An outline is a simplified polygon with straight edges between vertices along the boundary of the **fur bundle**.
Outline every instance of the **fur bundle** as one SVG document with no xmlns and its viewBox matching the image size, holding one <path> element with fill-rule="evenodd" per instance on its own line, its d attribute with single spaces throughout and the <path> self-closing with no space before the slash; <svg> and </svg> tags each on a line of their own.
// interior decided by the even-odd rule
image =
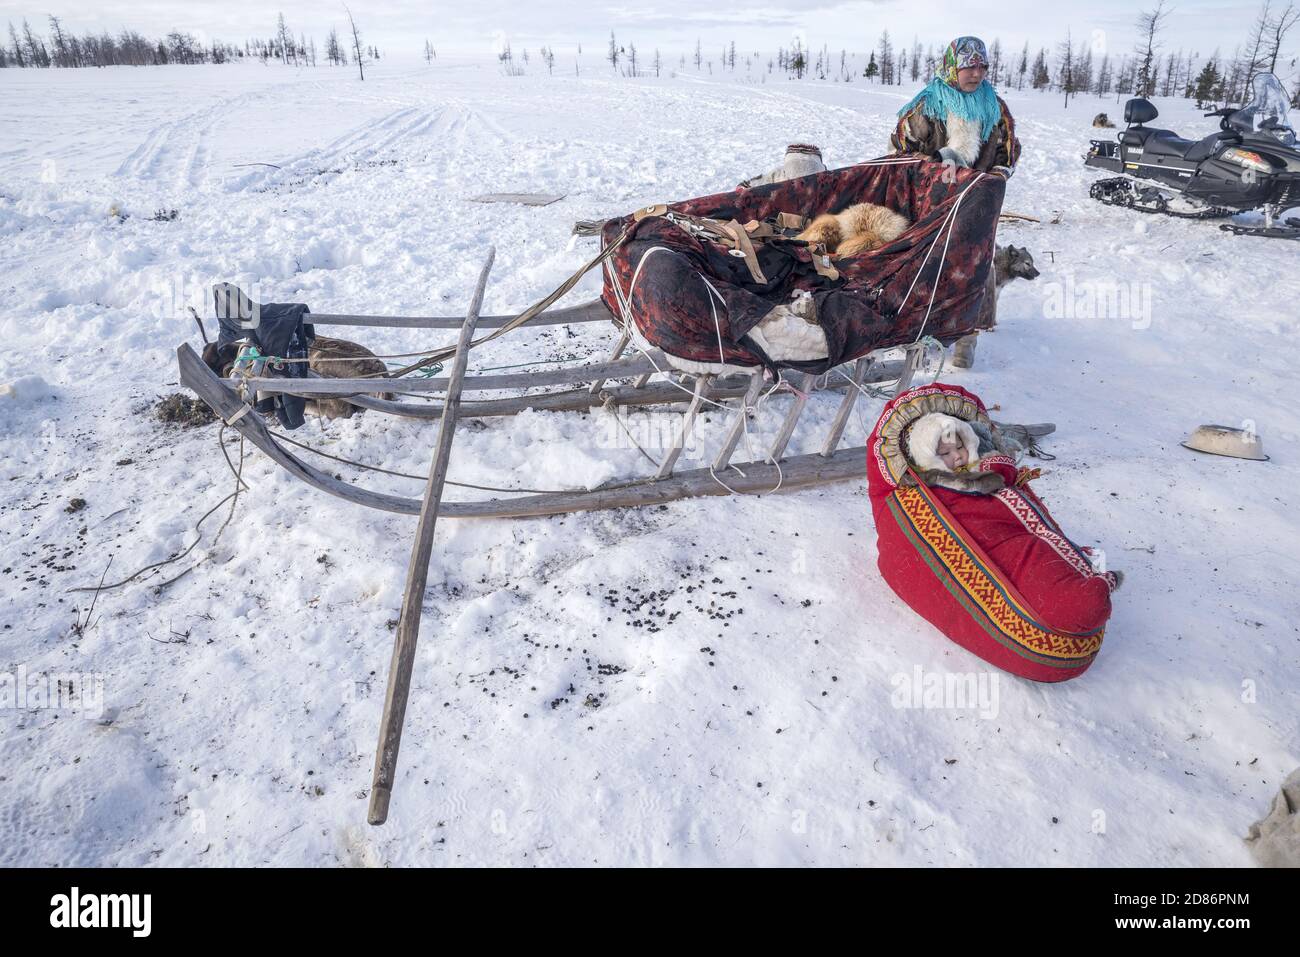
<svg viewBox="0 0 1300 957">
<path fill-rule="evenodd" d="M 381 378 L 388 368 L 369 350 L 352 341 L 317 336 L 308 347 L 309 368 L 320 376 L 328 378 Z M 223 378 L 228 377 L 238 352 L 235 345 L 220 347 L 214 342 L 205 343 L 202 355 L 203 360 L 214 373 Z M 345 400 L 320 396 L 307 400 L 306 409 L 326 418 L 347 418 L 363 410 Z M 376 392 L 373 397 L 392 401 L 395 397 L 394 393 Z"/>
<path fill-rule="evenodd" d="M 901 215 L 885 207 L 869 203 L 861 203 L 850 206 L 838 214 L 825 213 L 815 218 L 796 238 L 812 243 L 822 243 L 829 253 L 838 257 L 852 256 L 881 247 L 896 239 L 910 228 L 911 222 Z"/>
</svg>

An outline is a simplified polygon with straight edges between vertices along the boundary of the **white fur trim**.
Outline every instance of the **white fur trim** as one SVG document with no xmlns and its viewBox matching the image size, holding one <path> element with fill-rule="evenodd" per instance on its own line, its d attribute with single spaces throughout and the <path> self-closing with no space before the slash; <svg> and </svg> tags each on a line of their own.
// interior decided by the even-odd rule
<svg viewBox="0 0 1300 957">
<path fill-rule="evenodd" d="M 911 427 L 907 441 L 907 453 L 913 464 L 920 470 L 953 471 L 937 453 L 938 445 L 944 441 L 951 442 L 960 437 L 967 452 L 967 466 L 974 464 L 978 459 L 978 439 L 974 430 L 965 420 L 941 413 L 929 413 L 916 421 Z"/>
<path fill-rule="evenodd" d="M 980 134 L 981 129 L 979 121 L 969 120 L 950 113 L 947 117 L 945 124 L 948 140 L 946 146 L 954 151 L 967 167 L 973 166 L 979 154 L 984 141 Z"/>
<path fill-rule="evenodd" d="M 748 333 L 773 361 L 807 361 L 827 358 L 829 354 L 828 342 L 824 331 L 820 326 L 807 322 L 801 313 L 806 310 L 805 304 L 797 302 L 790 305 L 778 305 Z"/>
<path fill-rule="evenodd" d="M 747 374 L 754 372 L 753 368 L 731 364 L 699 362 L 674 356 L 666 352 L 662 352 L 667 364 L 675 370 L 695 375 L 707 374 L 728 375 L 740 373 Z M 629 327 L 633 343 L 642 350 L 646 352 L 658 351 L 658 347 L 649 342 L 637 327 L 634 320 Z"/>
</svg>

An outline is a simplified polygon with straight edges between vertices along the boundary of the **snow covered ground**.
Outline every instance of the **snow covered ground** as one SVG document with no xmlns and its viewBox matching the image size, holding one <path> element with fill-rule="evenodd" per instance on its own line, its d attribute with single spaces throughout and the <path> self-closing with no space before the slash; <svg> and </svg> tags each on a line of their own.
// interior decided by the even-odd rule
<svg viewBox="0 0 1300 957">
<path fill-rule="evenodd" d="M 1036 486 L 1077 541 L 1098 546 L 1127 576 L 1098 662 L 1078 681 L 1047 687 L 996 674 L 916 617 L 879 579 L 864 481 L 801 492 L 527 521 L 444 522 L 439 527 L 391 820 L 380 830 L 364 823 L 373 752 L 414 521 L 354 507 L 300 485 L 250 448 L 243 472 L 252 487 L 215 547 L 216 512 L 198 548 L 148 581 L 101 594 L 87 628 L 88 586 L 166 558 L 193 541 L 193 524 L 233 488 L 215 428 L 159 424 L 151 406 L 178 387 L 173 348 L 198 336 L 182 307 L 219 279 L 253 284 L 260 299 L 309 302 L 316 311 L 455 315 L 464 308 L 488 243 L 498 250 L 484 311 L 517 311 L 551 290 L 594 252 L 592 241 L 569 244 L 572 222 L 719 190 L 775 164 L 788 141 L 819 142 L 833 167 L 879 155 L 907 89 L 753 76 L 613 79 L 593 61 L 580 75 L 504 77 L 491 62 L 376 69 L 362 85 L 349 71 L 245 66 L 0 73 L 0 384 L 0 542 L 0 798 L 0 865 L 624 864 L 1249 865 L 1241 837 L 1300 759 L 1299 420 L 1296 401 L 1297 246 L 1102 207 L 1088 199 L 1084 152 L 1093 114 L 1116 103 L 1010 92 L 1025 152 L 1005 206 L 1043 222 L 1003 226 L 999 240 L 1029 247 L 1043 276 L 1007 287 L 996 332 L 981 338 L 976 369 L 945 373 L 1017 421 L 1055 421 L 1048 472 Z M 452 480 L 546 488 L 582 486 L 640 472 L 645 462 L 604 416 L 535 413 L 466 424 L 455 439 Z M 371 414 L 299 429 L 294 438 L 401 472 L 426 471 L 434 429 Z M 610 328 L 554 328 L 513 334 L 474 353 L 472 369 L 606 353 Z M 1198 456 L 1178 443 L 1203 422 L 1254 423 L 1271 462 Z M 376 353 L 411 352 L 451 340 L 449 333 L 355 330 Z M 968 677 L 983 696 L 925 708 L 924 688 L 950 674 Z M 471 204 L 467 196 L 515 190 L 567 194 L 547 208 Z M 1086 299 L 1119 283 L 1136 295 L 1126 315 L 1097 315 Z M 1190 137 L 1211 124 L 1182 101 L 1160 104 L 1167 125 Z M 418 481 L 361 476 L 370 485 L 418 496 Z M 861 445 L 879 404 L 853 422 L 845 440 Z M 805 425 L 830 419 L 836 398 L 817 396 Z M 45 705 L 71 674 L 77 689 L 60 709 Z M 757 430 L 774 433 L 782 398 Z M 596 293 L 593 273 L 568 301 Z M 158 595 L 153 586 L 198 562 Z"/>
</svg>

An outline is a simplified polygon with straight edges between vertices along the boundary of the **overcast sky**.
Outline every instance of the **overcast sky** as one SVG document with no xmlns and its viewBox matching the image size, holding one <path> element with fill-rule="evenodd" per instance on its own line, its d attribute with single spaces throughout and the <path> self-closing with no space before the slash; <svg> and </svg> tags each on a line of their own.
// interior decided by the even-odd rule
<svg viewBox="0 0 1300 957">
<path fill-rule="evenodd" d="M 560 0 L 438 0 L 356 0 L 350 4 L 366 43 L 374 43 L 392 59 L 418 56 L 426 36 L 439 51 L 490 55 L 504 37 L 517 49 L 551 45 L 560 56 L 570 55 L 579 41 L 588 55 L 604 48 L 611 29 L 646 53 L 657 47 L 666 55 L 692 51 L 699 36 L 706 56 L 714 56 L 732 39 L 740 50 L 771 52 L 799 35 L 812 46 L 863 52 L 875 46 L 882 30 L 908 45 L 915 35 L 926 45 L 969 32 L 1017 49 L 1025 42 L 1054 49 L 1069 28 L 1076 42 L 1087 40 L 1097 51 L 1130 52 L 1136 40 L 1135 20 L 1139 9 L 1156 0 L 1001 0 L 976 4 L 945 0 L 846 0 L 750 0 L 705 3 L 698 0 L 631 0 L 589 3 Z M 0 0 L 0 20 L 28 20 L 41 34 L 48 31 L 47 13 L 55 13 L 73 33 L 131 28 L 153 37 L 175 29 L 232 42 L 273 35 L 277 12 L 283 12 L 291 29 L 322 41 L 332 25 L 343 32 L 347 19 L 341 2 L 292 0 L 276 3 L 139 0 Z M 1218 46 L 1225 54 L 1244 41 L 1260 4 L 1201 0 L 1173 0 L 1165 47 L 1209 54 Z M 1288 55 L 1300 51 L 1300 43 L 1291 42 Z"/>
</svg>

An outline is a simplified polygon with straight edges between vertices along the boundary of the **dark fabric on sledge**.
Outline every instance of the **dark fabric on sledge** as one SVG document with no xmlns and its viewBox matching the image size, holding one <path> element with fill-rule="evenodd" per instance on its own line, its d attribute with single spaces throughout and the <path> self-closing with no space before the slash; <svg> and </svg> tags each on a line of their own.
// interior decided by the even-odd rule
<svg viewBox="0 0 1300 957">
<path fill-rule="evenodd" d="M 751 189 L 745 189 L 669 204 L 670 211 L 744 223 L 788 212 L 809 217 L 863 202 L 881 204 L 906 216 L 914 225 L 895 242 L 855 257 L 833 260 L 841 276 L 834 282 L 817 275 L 806 247 L 783 241 L 765 243 L 758 253 L 768 284 L 753 283 L 744 260 L 730 255 L 724 246 L 697 239 L 664 217 L 645 217 L 609 262 L 624 293 L 631 287 L 630 307 L 639 331 L 649 342 L 675 356 L 699 362 L 725 362 L 741 365 L 768 364 L 767 358 L 746 335 L 776 304 L 788 301 L 796 290 L 811 290 L 829 343 L 829 360 L 781 364 L 815 374 L 879 348 L 914 341 L 933 295 L 934 305 L 924 332 L 947 342 L 987 325 L 992 310 L 981 310 L 990 285 L 996 227 L 1006 185 L 1003 178 L 918 158 L 876 161 Z M 622 313 L 607 271 L 601 298 L 617 317 Z M 632 220 L 631 216 L 608 221 L 602 239 L 611 243 Z M 940 226 L 965 190 L 950 230 Z M 656 247 L 664 248 L 647 259 L 633 289 L 632 278 L 646 254 Z M 947 242 L 947 257 L 940 277 L 940 260 Z"/>
<path fill-rule="evenodd" d="M 267 303 L 254 307 L 259 318 L 257 328 L 243 328 L 238 318 L 225 315 L 222 303 L 218 298 L 217 314 L 219 327 L 218 350 L 247 338 L 265 355 L 303 361 L 265 364 L 265 376 L 272 377 L 306 378 L 309 370 L 308 346 L 315 338 L 314 327 L 303 319 L 311 312 L 305 303 Z M 303 425 L 306 399 L 299 396 L 276 394 L 255 404 L 255 410 L 262 413 L 274 411 L 283 428 L 291 430 Z"/>
</svg>

